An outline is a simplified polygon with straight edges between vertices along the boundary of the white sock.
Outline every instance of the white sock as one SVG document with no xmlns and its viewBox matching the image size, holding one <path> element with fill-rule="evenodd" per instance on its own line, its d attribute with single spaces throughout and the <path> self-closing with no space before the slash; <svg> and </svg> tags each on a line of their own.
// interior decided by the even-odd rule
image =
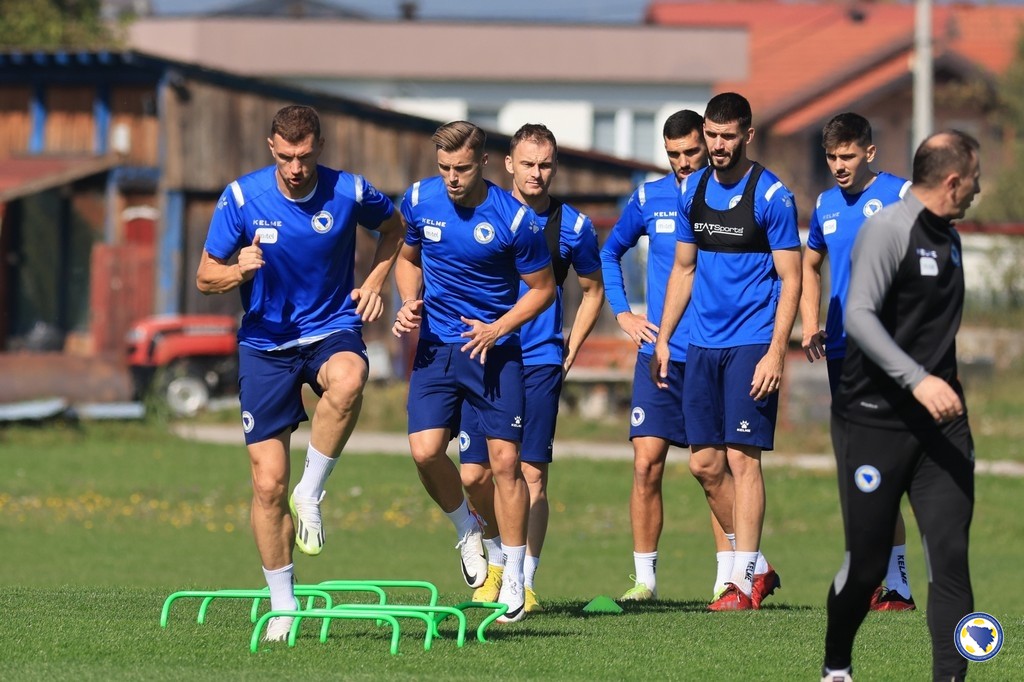
<svg viewBox="0 0 1024 682">
<path fill-rule="evenodd" d="M 633 552 L 636 580 L 636 582 L 643 584 L 653 591 L 656 589 L 656 566 L 658 553 L 656 549 L 655 551 L 650 553 Z"/>
<path fill-rule="evenodd" d="M 524 582 L 525 586 L 532 589 L 534 584 L 535 575 L 540 562 L 540 557 L 534 557 L 527 554 L 525 557 L 524 570 Z"/>
<path fill-rule="evenodd" d="M 763 574 L 768 572 L 769 568 L 768 563 L 765 558 L 763 554 L 759 552 L 755 568 L 755 575 Z"/>
<path fill-rule="evenodd" d="M 725 536 L 728 541 L 729 541 L 731 546 L 734 551 L 736 547 L 736 545 L 735 535 L 733 532 L 732 534 L 726 533 Z"/>
<path fill-rule="evenodd" d="M 501 538 L 499 536 L 489 539 L 484 537 L 483 542 L 487 555 L 489 565 L 500 566 L 504 566 L 504 555 L 502 549 Z"/>
<path fill-rule="evenodd" d="M 522 585 L 524 581 L 524 565 L 526 545 L 511 547 L 502 543 L 501 548 L 505 558 L 505 567 L 503 573 L 503 582 L 514 582 Z"/>
<path fill-rule="evenodd" d="M 906 599 L 911 598 L 911 591 L 906 570 L 906 544 L 892 547 L 887 574 L 885 580 L 885 585 L 888 589 L 897 591 L 900 595 Z"/>
<path fill-rule="evenodd" d="M 337 462 L 337 458 L 328 457 L 316 449 L 310 444 L 307 450 L 303 474 L 294 491 L 296 497 L 319 500 L 323 493 L 325 484 Z"/>
<path fill-rule="evenodd" d="M 732 575 L 735 557 L 734 551 L 716 552 L 717 566 L 716 577 L 713 592 L 715 596 L 725 589 L 726 583 L 730 582 Z"/>
<path fill-rule="evenodd" d="M 746 552 L 736 551 L 734 554 L 735 558 L 731 582 L 737 586 L 745 595 L 750 596 L 752 592 L 752 582 L 759 552 L 755 551 L 751 552 Z"/>
<path fill-rule="evenodd" d="M 298 605 L 294 595 L 293 585 L 294 581 L 294 564 L 289 564 L 281 568 L 273 570 L 268 570 L 264 566 L 263 570 L 267 584 L 270 590 L 271 610 L 295 610 Z"/>
<path fill-rule="evenodd" d="M 470 512 L 467 501 L 464 499 L 458 508 L 451 512 L 445 512 L 445 514 L 453 524 L 456 530 L 460 540 L 469 531 L 479 529 L 479 524 L 476 517 Z"/>
</svg>

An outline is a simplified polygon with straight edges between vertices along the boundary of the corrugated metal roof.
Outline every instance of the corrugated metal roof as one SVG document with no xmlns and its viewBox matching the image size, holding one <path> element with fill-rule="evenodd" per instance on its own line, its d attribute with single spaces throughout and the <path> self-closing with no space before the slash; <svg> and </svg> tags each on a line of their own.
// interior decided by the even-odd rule
<svg viewBox="0 0 1024 682">
<path fill-rule="evenodd" d="M 113 156 L 35 156 L 33 157 L 11 158 L 0 160 L 0 203 L 5 202 L 67 184 L 83 178 L 107 171 L 118 164 L 119 160 Z"/>
</svg>

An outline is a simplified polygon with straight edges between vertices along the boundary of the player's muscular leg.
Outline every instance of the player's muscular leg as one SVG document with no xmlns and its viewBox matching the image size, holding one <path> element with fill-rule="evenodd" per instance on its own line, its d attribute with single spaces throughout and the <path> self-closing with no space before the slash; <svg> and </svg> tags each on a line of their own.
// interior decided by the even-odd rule
<svg viewBox="0 0 1024 682">
<path fill-rule="evenodd" d="M 463 463 L 460 467 L 459 471 L 463 487 L 465 488 L 470 504 L 485 522 L 486 526 L 483 531 L 484 537 L 490 539 L 498 536 L 498 526 L 494 509 L 494 485 L 492 472 L 489 466 L 473 462 L 474 463 Z"/>
<path fill-rule="evenodd" d="M 489 457 L 494 478 L 495 490 L 495 513 L 503 543 L 510 546 L 526 545 L 527 524 L 529 509 L 529 493 L 520 468 L 518 443 L 496 438 L 487 438 Z"/>
<path fill-rule="evenodd" d="M 529 510 L 527 540 L 527 554 L 534 557 L 539 557 L 545 540 L 549 516 L 549 505 L 546 491 L 549 463 L 545 462 L 521 462 L 521 469 L 528 489 L 530 503 Z"/>
<path fill-rule="evenodd" d="M 456 510 L 464 500 L 459 471 L 446 453 L 446 445 L 449 440 L 449 429 L 427 429 L 409 435 L 410 449 L 421 481 L 426 491 L 444 512 L 448 513 Z"/>
<path fill-rule="evenodd" d="M 264 567 L 270 570 L 281 568 L 292 563 L 292 551 L 295 532 L 287 501 L 289 477 L 289 443 L 290 431 L 284 431 L 273 438 L 249 445 L 248 450 L 250 458 L 253 493 L 251 512 L 251 523 L 258 551 Z"/>
<path fill-rule="evenodd" d="M 634 453 L 633 484 L 630 497 L 630 514 L 633 537 L 633 549 L 637 552 L 652 552 L 656 550 L 663 526 L 663 508 L 662 485 L 664 470 L 669 444 L 666 440 L 654 437 L 637 437 L 633 439 Z"/>
<path fill-rule="evenodd" d="M 345 351 L 333 354 L 320 368 L 317 374 L 317 381 L 323 393 L 317 404 L 312 420 L 311 443 L 320 452 L 330 457 L 338 457 L 355 427 L 362 404 L 362 393 L 368 374 L 366 362 L 355 353 Z"/>
<path fill-rule="evenodd" d="M 736 540 L 736 550 L 749 552 L 758 551 L 762 529 L 765 507 L 765 493 L 761 467 L 761 448 L 743 445 L 728 445 L 727 450 L 727 461 L 734 480 L 735 500 L 733 516 Z"/>
<path fill-rule="evenodd" d="M 720 552 L 732 549 L 724 533 L 734 533 L 734 516 L 735 486 L 732 474 L 728 466 L 726 451 L 720 447 L 695 445 L 692 450 L 689 463 L 691 473 L 701 485 L 704 491 L 715 522 L 712 525 L 716 540 L 716 547 Z"/>
</svg>

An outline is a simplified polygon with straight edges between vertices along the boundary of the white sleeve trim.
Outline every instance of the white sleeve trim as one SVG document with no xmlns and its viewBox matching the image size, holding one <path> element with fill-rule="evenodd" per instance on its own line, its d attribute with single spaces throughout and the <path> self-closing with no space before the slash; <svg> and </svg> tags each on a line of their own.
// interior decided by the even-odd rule
<svg viewBox="0 0 1024 682">
<path fill-rule="evenodd" d="M 358 204 L 362 204 L 364 195 L 365 179 L 360 175 L 354 175 L 354 183 L 355 199 Z"/>
<path fill-rule="evenodd" d="M 908 180 L 902 186 L 899 192 L 898 196 L 902 199 L 911 186 L 912 182 Z"/>
<path fill-rule="evenodd" d="M 516 233 L 525 215 L 526 210 L 525 207 L 520 207 L 515 216 L 515 217 L 510 226 L 510 230 L 514 235 Z"/>
<path fill-rule="evenodd" d="M 421 181 L 417 181 L 412 185 L 411 200 L 411 205 L 416 206 L 419 202 L 419 193 Z"/>
<path fill-rule="evenodd" d="M 645 184 L 641 184 L 638 190 L 638 200 L 640 205 L 644 206 L 646 202 Z"/>
<path fill-rule="evenodd" d="M 770 201 L 775 192 L 784 187 L 782 181 L 777 181 L 766 191 L 765 196 L 765 201 Z"/>
<path fill-rule="evenodd" d="M 232 181 L 229 186 L 235 201 L 237 207 L 239 208 L 243 207 L 245 200 L 241 187 L 237 181 Z"/>
<path fill-rule="evenodd" d="M 574 225 L 573 229 L 576 234 L 580 233 L 587 218 L 585 214 L 580 213 Z"/>
</svg>

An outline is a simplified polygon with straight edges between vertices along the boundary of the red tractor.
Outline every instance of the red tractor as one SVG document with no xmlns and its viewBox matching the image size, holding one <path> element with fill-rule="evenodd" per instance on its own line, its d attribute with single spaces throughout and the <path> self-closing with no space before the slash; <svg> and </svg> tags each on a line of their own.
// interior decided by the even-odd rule
<svg viewBox="0 0 1024 682">
<path fill-rule="evenodd" d="M 127 333 L 127 360 L 132 376 L 136 399 L 152 398 L 167 406 L 172 413 L 179 416 L 192 415 L 208 405 L 212 397 L 238 394 L 237 323 L 237 317 L 222 315 L 181 315 L 173 314 L 148 317 L 137 321 Z"/>
</svg>

